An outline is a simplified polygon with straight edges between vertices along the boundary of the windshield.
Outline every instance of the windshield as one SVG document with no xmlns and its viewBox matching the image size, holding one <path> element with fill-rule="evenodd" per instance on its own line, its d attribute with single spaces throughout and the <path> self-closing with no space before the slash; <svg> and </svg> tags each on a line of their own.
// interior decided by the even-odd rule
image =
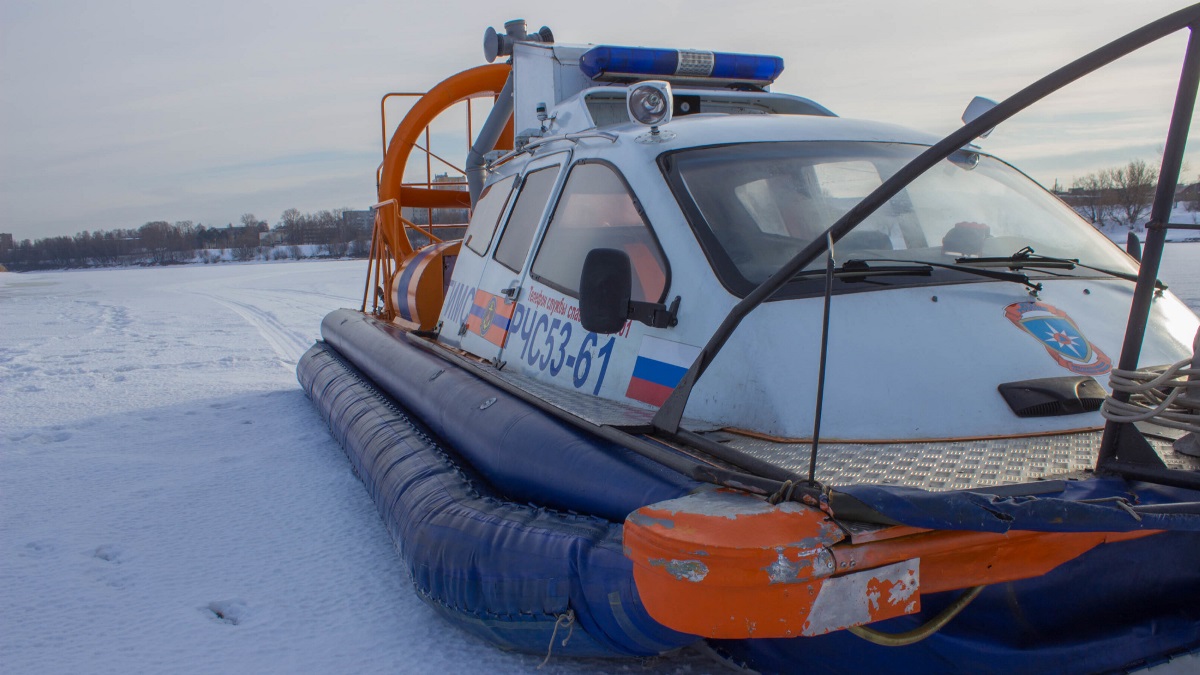
<svg viewBox="0 0 1200 675">
<path fill-rule="evenodd" d="M 909 144 L 858 142 L 776 142 L 712 147 L 681 151 L 664 160 L 668 178 L 717 272 L 730 289 L 742 294 L 763 281 L 879 185 L 926 148 Z M 835 245 L 836 261 L 879 258 L 949 263 L 964 257 L 1009 256 L 1028 246 L 1039 255 L 1080 259 L 1083 264 L 1136 273 L 1130 259 L 1069 208 L 1024 175 L 999 160 L 977 153 L 960 151 L 916 179 Z M 933 279 L 889 279 L 887 285 L 971 280 L 952 271 L 935 274 Z M 824 266 L 823 257 L 809 267 Z M 1031 275 L 1041 273 L 1036 268 L 1024 270 Z M 1095 274 L 1078 268 L 1074 273 Z"/>
</svg>

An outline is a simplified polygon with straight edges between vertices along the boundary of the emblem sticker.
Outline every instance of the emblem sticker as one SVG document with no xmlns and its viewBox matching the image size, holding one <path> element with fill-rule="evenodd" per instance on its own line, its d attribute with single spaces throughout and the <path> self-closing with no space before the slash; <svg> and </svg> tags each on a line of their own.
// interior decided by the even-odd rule
<svg viewBox="0 0 1200 675">
<path fill-rule="evenodd" d="M 481 290 L 477 290 L 467 320 L 468 328 L 488 341 L 502 348 L 509 333 L 510 323 L 516 304 L 508 303 L 505 299 Z"/>
<path fill-rule="evenodd" d="M 1020 302 L 1005 307 L 1005 315 L 1012 323 L 1038 341 L 1059 365 L 1077 374 L 1095 376 L 1111 372 L 1112 360 L 1098 348 L 1087 340 L 1073 320 L 1062 310 L 1041 302 Z"/>
</svg>

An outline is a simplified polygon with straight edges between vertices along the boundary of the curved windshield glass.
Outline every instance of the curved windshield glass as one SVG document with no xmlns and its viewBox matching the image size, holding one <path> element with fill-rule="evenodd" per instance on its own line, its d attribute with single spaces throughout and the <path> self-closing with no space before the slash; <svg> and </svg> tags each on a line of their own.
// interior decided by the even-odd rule
<svg viewBox="0 0 1200 675">
<path fill-rule="evenodd" d="M 776 142 L 701 148 L 674 153 L 664 162 L 670 182 L 717 271 L 730 289 L 742 294 L 763 281 L 926 147 L 905 144 L 862 142 Z M 919 177 L 839 241 L 834 252 L 839 263 L 852 259 L 893 259 L 944 264 L 964 258 L 1012 256 L 1027 246 L 1042 256 L 1080 259 L 1080 263 L 1136 274 L 1128 257 L 1064 204 L 1008 164 L 982 154 L 961 151 Z M 932 282 L 981 279 L 938 269 Z M 886 285 L 930 283 L 930 278 L 890 278 Z M 1096 274 L 1076 267 L 1074 273 L 1055 268 L 1045 274 Z M 1033 265 L 1021 271 L 1034 277 L 1044 272 Z M 823 257 L 810 267 L 824 267 Z"/>
</svg>

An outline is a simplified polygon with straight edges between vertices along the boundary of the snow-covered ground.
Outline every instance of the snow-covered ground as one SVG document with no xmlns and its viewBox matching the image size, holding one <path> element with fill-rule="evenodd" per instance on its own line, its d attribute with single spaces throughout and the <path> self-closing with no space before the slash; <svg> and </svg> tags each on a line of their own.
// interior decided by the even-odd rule
<svg viewBox="0 0 1200 675">
<path fill-rule="evenodd" d="M 542 658 L 505 653 L 456 631 L 418 600 L 370 499 L 295 380 L 294 363 L 318 334 L 321 316 L 339 306 L 359 306 L 365 270 L 363 261 L 331 261 L 13 274 L 0 274 L 0 673 L 262 672 L 317 673 L 533 672 Z M 708 673 L 723 669 L 696 652 L 687 652 L 649 662 L 552 659 L 541 673 Z M 1194 309 L 1200 312 L 1200 244 L 1169 244 L 1161 277 Z M 1162 670 L 1178 673 L 1200 671 L 1200 657 L 1168 663 Z"/>
<path fill-rule="evenodd" d="M 1125 246 L 1128 240 L 1129 227 L 1112 221 L 1107 221 L 1096 224 L 1098 230 L 1121 247 Z M 1200 224 L 1200 211 L 1190 210 L 1187 206 L 1177 204 L 1168 219 L 1168 223 L 1191 225 Z M 1200 231 L 1194 230 L 1175 229 L 1166 231 L 1166 240 L 1170 242 L 1183 242 L 1190 243 L 1200 241 Z M 1140 240 L 1144 242 L 1147 235 L 1145 229 L 1147 218 L 1140 221 L 1136 231 Z M 1086 219 L 1088 215 L 1080 210 L 1080 215 Z"/>
</svg>

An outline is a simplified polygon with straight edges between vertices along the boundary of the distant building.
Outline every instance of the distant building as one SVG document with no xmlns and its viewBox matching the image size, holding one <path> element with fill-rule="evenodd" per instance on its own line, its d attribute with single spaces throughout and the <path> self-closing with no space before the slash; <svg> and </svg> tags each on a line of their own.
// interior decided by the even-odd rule
<svg viewBox="0 0 1200 675">
<path fill-rule="evenodd" d="M 4 252 L 14 248 L 14 241 L 12 233 L 0 233 L 0 252 Z"/>
<path fill-rule="evenodd" d="M 364 232 L 369 233 L 373 227 L 374 219 L 374 209 L 368 209 L 366 210 L 346 210 L 342 212 L 342 225 L 346 232 Z"/>
<path fill-rule="evenodd" d="M 443 173 L 434 175 L 432 182 L 436 184 L 447 184 L 448 188 L 443 188 L 442 185 L 438 185 L 438 189 L 449 189 L 466 190 L 467 182 L 465 176 L 451 176 L 447 173 Z"/>
<path fill-rule="evenodd" d="M 454 225 L 459 227 L 435 227 L 435 235 L 443 240 L 463 238 L 467 224 L 469 218 L 469 208 L 430 209 L 402 207 L 402 216 L 416 225 L 423 226 L 432 223 L 436 226 Z M 465 176 L 452 176 L 447 173 L 434 175 L 431 182 L 434 189 L 446 189 L 466 192 L 468 188 Z M 409 236 L 414 246 L 421 246 L 427 243 L 429 239 L 409 230 Z"/>
</svg>

